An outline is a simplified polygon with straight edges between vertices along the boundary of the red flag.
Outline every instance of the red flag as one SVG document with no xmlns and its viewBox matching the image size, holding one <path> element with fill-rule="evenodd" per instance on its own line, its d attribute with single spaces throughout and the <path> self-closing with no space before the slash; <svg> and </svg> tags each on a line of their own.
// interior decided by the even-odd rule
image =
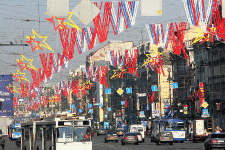
<svg viewBox="0 0 225 150">
<path fill-rule="evenodd" d="M 128 101 L 126 97 L 125 106 L 126 107 L 128 107 Z"/>
<path fill-rule="evenodd" d="M 193 99 L 194 95 L 194 93 L 195 92 L 191 91 L 191 100 L 194 101 Z"/>
<path fill-rule="evenodd" d="M 154 99 L 155 91 L 153 91 L 152 95 L 150 99 L 151 99 L 151 102 L 154 102 Z"/>
</svg>

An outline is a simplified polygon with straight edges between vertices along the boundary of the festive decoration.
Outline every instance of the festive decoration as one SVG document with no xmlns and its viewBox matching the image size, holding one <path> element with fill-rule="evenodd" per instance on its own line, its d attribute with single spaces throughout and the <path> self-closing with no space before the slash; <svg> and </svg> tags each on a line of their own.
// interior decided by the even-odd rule
<svg viewBox="0 0 225 150">
<path fill-rule="evenodd" d="M 21 73 L 18 69 L 16 69 L 17 70 L 17 73 L 13 73 L 14 76 L 13 77 L 19 77 L 15 79 L 18 79 L 18 81 L 22 81 L 25 80 L 25 81 L 29 82 L 29 80 L 25 77 L 26 73 Z M 18 75 L 22 75 L 22 76 L 18 76 Z M 24 79 L 22 80 L 22 79 Z M 18 78 L 19 78 L 19 79 Z"/>
<path fill-rule="evenodd" d="M 27 69 L 28 70 L 32 69 L 37 70 L 32 64 L 33 60 L 34 59 L 26 59 L 24 55 L 22 54 L 21 53 L 22 61 L 21 59 L 17 59 L 15 60 L 19 62 L 20 63 L 16 63 L 20 66 L 21 70 L 22 71 Z M 28 64 L 23 62 L 24 60 L 29 62 L 29 65 L 26 65 Z"/>
<path fill-rule="evenodd" d="M 29 36 L 30 40 L 31 41 L 24 41 L 27 43 L 31 45 L 32 53 L 36 48 L 38 50 L 39 49 L 43 51 L 45 51 L 40 47 L 39 43 L 40 45 L 40 41 L 34 41 L 34 39 L 30 37 Z M 34 42 L 35 46 L 34 48 L 33 44 Z"/>
<path fill-rule="evenodd" d="M 111 75 L 111 78 L 110 79 L 116 78 L 115 79 L 119 78 L 123 78 L 123 76 L 126 72 L 126 70 L 124 69 L 116 69 L 118 70 L 113 70 L 114 73 L 112 77 Z"/>
<path fill-rule="evenodd" d="M 31 38 L 34 39 L 36 38 L 36 34 L 38 38 L 44 38 L 43 43 L 46 45 L 41 44 L 39 45 L 46 48 L 52 51 L 55 51 L 53 50 L 52 49 L 45 41 L 48 37 L 49 36 L 39 36 L 32 28 L 33 36 L 26 36 L 26 39 L 27 37 L 30 41 Z"/>
<path fill-rule="evenodd" d="M 71 18 L 73 14 L 72 12 L 69 12 L 70 15 L 67 19 L 73 24 L 71 24 L 67 22 L 63 23 L 66 25 L 66 24 L 81 31 L 82 31 L 71 19 Z"/>
<path fill-rule="evenodd" d="M 56 31 L 59 27 L 62 28 L 66 28 L 65 24 L 62 22 L 66 19 L 64 18 L 59 18 L 55 16 L 52 16 L 52 18 L 44 18 L 47 20 L 53 23 L 54 30 L 56 33 Z M 58 24 L 58 26 L 55 25 L 54 19 L 56 19 Z"/>
<path fill-rule="evenodd" d="M 16 93 L 14 92 L 18 93 L 17 89 L 16 91 L 16 86 L 12 86 L 9 82 L 9 86 L 6 86 L 6 88 L 9 92 L 10 93 Z"/>
</svg>

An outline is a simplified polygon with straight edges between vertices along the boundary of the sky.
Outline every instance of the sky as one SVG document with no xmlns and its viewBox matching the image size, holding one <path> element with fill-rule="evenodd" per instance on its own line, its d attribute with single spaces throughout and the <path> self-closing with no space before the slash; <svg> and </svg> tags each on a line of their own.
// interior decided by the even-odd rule
<svg viewBox="0 0 225 150">
<path fill-rule="evenodd" d="M 54 53 L 62 53 L 63 49 L 58 32 L 55 32 L 52 23 L 46 20 L 45 18 L 51 18 L 46 14 L 47 10 L 47 0 L 0 0 L 0 44 L 8 44 L 11 42 L 14 44 L 19 44 L 24 43 L 29 40 L 24 37 L 27 36 L 33 36 L 32 29 L 40 36 L 48 36 L 46 42 L 54 51 Z M 115 36 L 113 34 L 111 26 L 110 29 L 110 33 L 106 42 L 101 43 L 97 42 L 94 48 L 79 55 L 76 48 L 75 53 L 73 59 L 69 61 L 68 67 L 52 77 L 54 78 L 46 83 L 55 83 L 67 79 L 70 68 L 73 71 L 79 68 L 80 65 L 84 65 L 86 60 L 86 56 L 90 53 L 108 44 L 109 41 L 133 41 L 137 46 L 142 38 L 144 43 L 149 41 L 149 39 L 146 28 L 146 24 L 158 24 L 162 23 L 165 25 L 168 23 L 172 23 L 187 22 L 187 18 L 184 9 L 183 0 L 163 0 L 162 5 L 162 16 L 141 16 L 141 3 L 139 2 L 138 10 L 135 25 L 128 29 L 126 29 L 121 33 Z M 21 59 L 21 54 L 23 54 L 25 58 L 29 59 L 33 59 L 32 65 L 37 68 L 43 68 L 38 53 L 52 53 L 52 51 L 44 48 L 45 52 L 38 50 L 34 50 L 33 53 L 30 45 L 29 45 L 27 46 L 0 46 L 0 53 L 1 51 L 0 59 L 1 65 L 0 70 L 0 74 L 5 74 L 16 73 L 18 68 L 20 72 L 20 67 L 15 63 L 17 63 L 16 59 Z M 93 27 L 93 21 L 86 26 L 81 23 L 75 16 L 70 17 L 80 28 L 87 27 Z M 69 11 L 72 11 L 75 6 L 81 1 L 78 0 L 69 0 Z M 26 78 L 32 83 L 32 77 L 29 71 L 23 71 L 23 73 L 26 73 Z M 115 3 L 115 11 L 116 9 L 116 5 L 119 1 L 110 0 Z M 66 18 L 64 22 L 68 21 L 68 17 L 64 17 Z M 94 1 L 100 3 L 101 1 Z M 101 2 L 107 2 L 104 0 Z"/>
</svg>

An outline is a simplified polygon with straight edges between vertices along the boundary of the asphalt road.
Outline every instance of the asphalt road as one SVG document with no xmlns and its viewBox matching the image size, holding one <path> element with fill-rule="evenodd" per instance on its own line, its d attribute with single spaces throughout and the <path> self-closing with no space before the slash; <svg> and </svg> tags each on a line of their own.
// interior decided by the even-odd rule
<svg viewBox="0 0 225 150">
<path fill-rule="evenodd" d="M 175 143 L 172 145 L 167 144 L 167 143 L 159 145 L 155 145 L 157 144 L 153 142 L 151 142 L 150 138 L 145 138 L 145 142 L 143 143 L 139 143 L 139 145 L 130 144 L 122 145 L 121 144 L 121 136 L 119 139 L 118 143 L 113 142 L 115 141 L 110 141 L 107 143 L 104 142 L 104 135 L 98 136 L 95 135 L 93 138 L 93 150 L 131 150 L 204 150 L 204 144 L 203 142 L 199 143 L 194 143 L 191 141 L 186 141 L 183 143 Z"/>
<path fill-rule="evenodd" d="M 112 141 L 110 141 L 107 143 L 104 142 L 104 135 L 98 136 L 95 134 L 93 138 L 93 150 L 134 150 L 204 150 L 204 143 L 202 142 L 198 143 L 194 143 L 191 141 L 186 141 L 183 143 L 175 143 L 172 145 L 166 144 L 156 145 L 156 143 L 152 142 L 151 142 L 150 138 L 145 138 L 145 142 L 138 145 L 131 144 L 121 145 L 121 137 L 119 137 L 119 139 L 118 143 L 116 143 Z M 17 147 L 15 141 L 12 141 L 7 138 L 5 138 L 6 141 L 5 146 L 5 150 L 19 150 L 21 149 Z M 1 150 L 1 146 L 0 149 Z"/>
</svg>

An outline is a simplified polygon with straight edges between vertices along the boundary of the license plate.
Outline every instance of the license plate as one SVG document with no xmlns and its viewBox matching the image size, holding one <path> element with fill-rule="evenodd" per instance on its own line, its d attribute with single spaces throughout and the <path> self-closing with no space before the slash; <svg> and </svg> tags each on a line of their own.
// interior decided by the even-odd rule
<svg viewBox="0 0 225 150">
<path fill-rule="evenodd" d="M 224 140 L 218 140 L 218 142 L 224 142 Z"/>
<path fill-rule="evenodd" d="M 169 137 L 164 137 L 164 139 L 169 139 Z"/>
</svg>

